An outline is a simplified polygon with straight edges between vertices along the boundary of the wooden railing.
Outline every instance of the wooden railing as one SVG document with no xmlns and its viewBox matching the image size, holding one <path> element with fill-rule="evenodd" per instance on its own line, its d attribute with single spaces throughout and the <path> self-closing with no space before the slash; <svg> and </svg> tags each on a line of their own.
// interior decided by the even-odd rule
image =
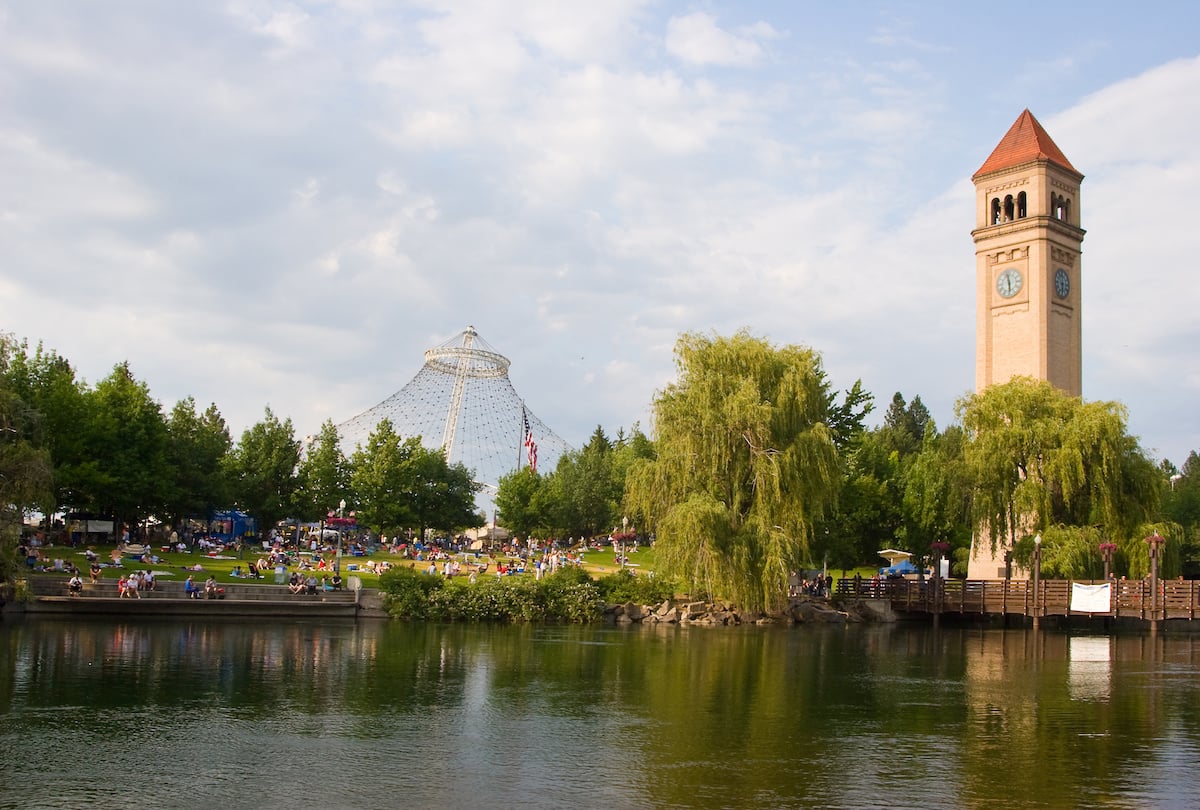
<svg viewBox="0 0 1200 810">
<path fill-rule="evenodd" d="M 838 580 L 835 591 L 838 596 L 887 599 L 895 610 L 906 612 L 1047 616 L 1064 615 L 1130 617 L 1150 620 L 1173 619 L 1196 619 L 1200 611 L 1200 582 L 1192 580 L 1159 581 L 1156 595 L 1149 581 L 1113 580 L 1111 589 L 1109 610 L 1101 612 L 1071 611 L 1072 583 L 1095 585 L 1103 581 L 1041 580 L 1035 591 L 1031 580 L 918 580 L 897 579 L 877 581 L 854 578 Z"/>
</svg>

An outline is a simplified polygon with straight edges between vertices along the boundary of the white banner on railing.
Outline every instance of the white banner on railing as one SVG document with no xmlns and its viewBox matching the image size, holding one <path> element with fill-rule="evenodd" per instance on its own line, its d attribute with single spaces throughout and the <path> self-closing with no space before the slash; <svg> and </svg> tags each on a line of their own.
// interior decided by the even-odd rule
<svg viewBox="0 0 1200 810">
<path fill-rule="evenodd" d="M 1070 607 L 1071 611 L 1099 613 L 1106 613 L 1111 612 L 1111 584 L 1090 585 L 1078 583 L 1072 583 L 1072 590 Z"/>
</svg>

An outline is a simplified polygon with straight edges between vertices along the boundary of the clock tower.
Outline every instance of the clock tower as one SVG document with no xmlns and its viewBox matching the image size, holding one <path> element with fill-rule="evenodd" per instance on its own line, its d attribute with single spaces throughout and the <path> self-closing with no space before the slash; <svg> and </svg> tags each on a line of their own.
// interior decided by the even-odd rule
<svg viewBox="0 0 1200 810">
<path fill-rule="evenodd" d="M 1075 169 L 1032 114 L 1026 108 L 973 177 L 976 188 L 976 228 L 971 232 L 976 245 L 977 313 L 976 391 L 1019 375 L 1047 381 L 1072 396 L 1081 396 L 1081 245 L 1085 232 L 1080 226 L 1079 191 L 1083 176 Z"/>
</svg>

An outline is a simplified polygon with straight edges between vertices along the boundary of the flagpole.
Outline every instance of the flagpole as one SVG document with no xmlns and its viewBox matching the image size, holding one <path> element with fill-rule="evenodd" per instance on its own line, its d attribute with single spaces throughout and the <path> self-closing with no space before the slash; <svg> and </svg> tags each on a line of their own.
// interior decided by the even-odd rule
<svg viewBox="0 0 1200 810">
<path fill-rule="evenodd" d="M 522 457 L 524 450 L 524 444 L 526 436 L 528 422 L 523 399 L 521 405 L 522 419 L 519 431 L 518 454 L 518 463 L 517 470 L 519 471 L 522 467 Z"/>
</svg>

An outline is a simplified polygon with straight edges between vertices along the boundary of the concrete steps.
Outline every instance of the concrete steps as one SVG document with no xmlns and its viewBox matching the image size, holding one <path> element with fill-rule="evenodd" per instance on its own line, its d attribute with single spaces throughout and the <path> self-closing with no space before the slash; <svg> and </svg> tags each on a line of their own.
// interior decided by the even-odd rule
<svg viewBox="0 0 1200 810">
<path fill-rule="evenodd" d="M 225 591 L 224 599 L 212 600 L 189 599 L 184 590 L 184 580 L 158 578 L 155 591 L 139 591 L 142 600 L 224 601 L 257 602 L 316 603 L 354 605 L 356 601 L 354 592 L 348 590 L 326 591 L 318 590 L 316 594 L 292 594 L 286 585 L 250 583 L 219 583 Z M 94 585 L 85 577 L 83 591 L 79 596 L 71 596 L 67 590 L 67 578 L 58 576 L 35 576 L 28 579 L 31 591 L 37 597 L 59 597 L 76 600 L 107 599 L 119 599 L 123 602 L 137 602 L 136 598 L 120 598 L 116 579 L 104 579 Z M 204 580 L 194 581 L 202 587 Z"/>
</svg>

